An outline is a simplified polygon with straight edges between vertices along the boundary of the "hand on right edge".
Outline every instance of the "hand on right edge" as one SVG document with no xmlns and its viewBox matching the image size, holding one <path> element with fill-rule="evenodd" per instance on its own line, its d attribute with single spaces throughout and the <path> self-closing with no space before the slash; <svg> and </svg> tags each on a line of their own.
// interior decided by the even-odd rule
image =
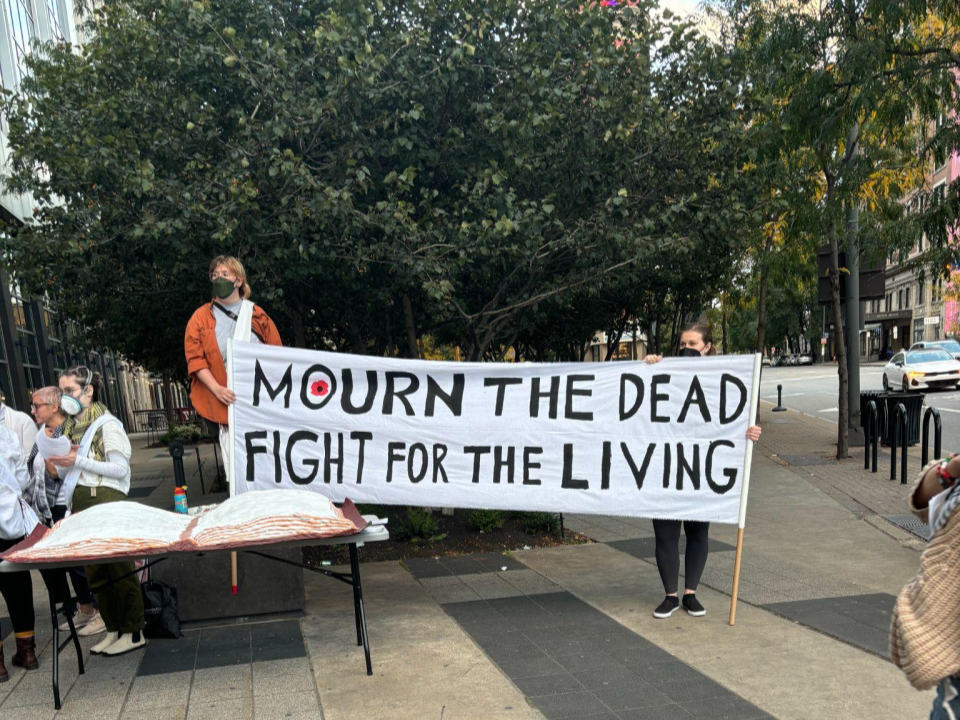
<svg viewBox="0 0 960 720">
<path fill-rule="evenodd" d="M 234 403 L 235 399 L 235 393 L 228 388 L 221 386 L 220 385 L 210 391 L 217 397 L 217 399 L 225 405 L 230 405 Z"/>
</svg>

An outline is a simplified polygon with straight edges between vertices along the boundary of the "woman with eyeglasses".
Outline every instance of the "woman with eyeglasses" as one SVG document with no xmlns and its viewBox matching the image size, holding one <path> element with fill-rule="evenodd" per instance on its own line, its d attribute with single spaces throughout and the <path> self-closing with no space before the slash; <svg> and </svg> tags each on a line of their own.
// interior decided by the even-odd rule
<svg viewBox="0 0 960 720">
<path fill-rule="evenodd" d="M 69 455 L 48 458 L 64 481 L 64 492 L 73 512 L 80 512 L 97 505 L 126 500 L 130 487 L 130 468 L 131 444 L 119 419 L 112 415 L 102 401 L 103 381 L 100 375 L 83 366 L 69 368 L 60 375 L 61 407 L 68 417 L 62 425 L 62 434 L 70 439 L 72 446 Z M 121 655 L 144 646 L 147 642 L 143 636 L 144 614 L 140 584 L 135 572 L 134 561 L 85 566 L 86 577 L 92 588 L 103 587 L 95 592 L 101 617 L 106 627 L 106 637 L 91 649 L 92 653 L 114 656 Z"/>
<path fill-rule="evenodd" d="M 235 394 L 227 385 L 226 359 L 228 339 L 280 346 L 282 342 L 275 325 L 264 310 L 250 301 L 251 290 L 243 265 L 233 256 L 220 256 L 211 261 L 209 273 L 213 298 L 195 311 L 187 326 L 185 334 L 185 352 L 191 383 L 191 402 L 198 415 L 218 427 L 225 460 L 230 457 L 230 449 L 225 441 L 228 418 L 227 406 L 234 402 Z"/>
<path fill-rule="evenodd" d="M 68 603 L 64 610 L 73 617 L 74 625 L 81 637 L 97 635 L 107 630 L 95 604 L 82 566 L 72 568 L 40 571 L 44 581 L 57 601 Z M 63 519 L 68 511 L 68 502 L 64 480 L 58 473 L 58 468 L 41 452 L 39 443 L 35 442 L 26 461 L 30 480 L 24 495 L 42 523 L 49 527 Z M 42 435 L 52 440 L 62 437 L 64 423 L 68 419 L 61 406 L 62 391 L 57 387 L 50 386 L 34 391 L 31 411 L 39 427 L 38 437 Z M 67 582 L 68 574 L 77 600 L 71 603 Z M 60 628 L 63 632 L 70 628 L 65 621 Z"/>
<path fill-rule="evenodd" d="M 658 569 L 665 592 L 665 598 L 653 613 L 655 619 L 669 618 L 681 605 L 678 595 L 678 580 L 680 565 L 679 542 L 682 528 L 686 537 L 684 565 L 685 571 L 685 588 L 682 604 L 688 614 L 695 617 L 703 617 L 707 612 L 696 596 L 696 591 L 708 557 L 708 544 L 709 522 L 654 519 L 653 524 L 655 535 L 655 555 Z M 678 357 L 717 356 L 710 327 L 701 323 L 693 323 L 683 328 L 680 338 Z M 755 443 L 761 437 L 761 427 L 754 425 L 747 429 L 747 438 Z M 648 355 L 645 359 L 646 364 L 654 364 L 663 360 L 661 355 Z"/>
</svg>

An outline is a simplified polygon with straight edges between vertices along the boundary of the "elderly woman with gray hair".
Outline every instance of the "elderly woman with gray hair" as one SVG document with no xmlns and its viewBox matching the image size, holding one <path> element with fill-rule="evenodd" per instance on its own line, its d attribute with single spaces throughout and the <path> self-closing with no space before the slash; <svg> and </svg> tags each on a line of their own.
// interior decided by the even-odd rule
<svg viewBox="0 0 960 720">
<path fill-rule="evenodd" d="M 36 441 L 28 457 L 27 467 L 30 479 L 24 495 L 26 500 L 33 508 L 41 522 L 49 527 L 64 518 L 68 510 L 63 480 L 58 474 L 58 468 L 44 458 Z M 79 613 L 75 603 L 68 603 L 64 610 L 72 614 L 80 636 L 92 636 L 105 632 L 105 626 L 97 609 L 82 566 L 67 570 L 60 569 L 41 571 L 44 581 L 57 601 L 67 602 L 70 597 L 67 581 L 68 573 L 79 605 Z M 31 411 L 40 427 L 38 433 L 52 439 L 61 437 L 66 416 L 61 407 L 62 392 L 58 387 L 50 386 L 34 391 L 32 398 Z M 65 622 L 60 630 L 67 630 L 69 626 Z"/>
</svg>

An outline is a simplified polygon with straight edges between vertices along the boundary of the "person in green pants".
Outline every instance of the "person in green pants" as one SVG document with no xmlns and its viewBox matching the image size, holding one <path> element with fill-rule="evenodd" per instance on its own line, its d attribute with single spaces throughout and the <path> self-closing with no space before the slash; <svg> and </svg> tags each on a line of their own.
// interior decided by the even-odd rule
<svg viewBox="0 0 960 720">
<path fill-rule="evenodd" d="M 112 415 L 101 401 L 103 382 L 101 376 L 83 365 L 66 369 L 59 378 L 59 387 L 63 392 L 61 407 L 69 416 L 63 425 L 63 434 L 71 439 L 72 449 L 68 455 L 48 458 L 64 481 L 66 497 L 72 500 L 71 512 L 79 512 L 100 504 L 126 500 L 130 485 L 130 467 L 131 445 L 120 421 Z M 101 616 L 106 628 L 106 637 L 91 649 L 92 653 L 116 656 L 144 647 L 144 612 L 141 592 L 133 561 L 85 566 L 89 586 L 95 593 Z"/>
</svg>

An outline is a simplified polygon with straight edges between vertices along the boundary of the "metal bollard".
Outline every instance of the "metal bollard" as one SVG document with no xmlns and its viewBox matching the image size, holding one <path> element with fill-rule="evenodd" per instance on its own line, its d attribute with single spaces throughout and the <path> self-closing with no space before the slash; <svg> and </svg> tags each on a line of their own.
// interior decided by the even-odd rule
<svg viewBox="0 0 960 720">
<path fill-rule="evenodd" d="M 906 484 L 907 470 L 907 435 L 906 408 L 904 404 L 900 402 L 895 409 L 894 419 L 893 436 L 891 446 L 891 461 L 890 480 L 896 480 L 896 464 L 897 444 L 901 445 L 901 484 Z"/>
<path fill-rule="evenodd" d="M 777 388 L 778 396 L 778 401 L 777 405 L 773 410 L 773 412 L 782 412 L 786 411 L 786 408 L 782 406 L 782 384 L 778 384 Z"/>
<path fill-rule="evenodd" d="M 940 414 L 938 409 L 934 407 L 929 407 L 926 411 L 924 416 L 922 434 L 922 466 L 925 466 L 929 460 L 929 422 L 932 416 L 934 422 L 934 459 L 938 459 L 941 457 L 942 443 L 942 423 Z"/>
<path fill-rule="evenodd" d="M 870 469 L 870 459 L 872 454 L 872 472 L 877 473 L 877 467 L 879 440 L 878 411 L 875 401 L 870 401 L 867 406 L 866 431 L 866 439 L 864 465 L 865 470 Z"/>
</svg>

